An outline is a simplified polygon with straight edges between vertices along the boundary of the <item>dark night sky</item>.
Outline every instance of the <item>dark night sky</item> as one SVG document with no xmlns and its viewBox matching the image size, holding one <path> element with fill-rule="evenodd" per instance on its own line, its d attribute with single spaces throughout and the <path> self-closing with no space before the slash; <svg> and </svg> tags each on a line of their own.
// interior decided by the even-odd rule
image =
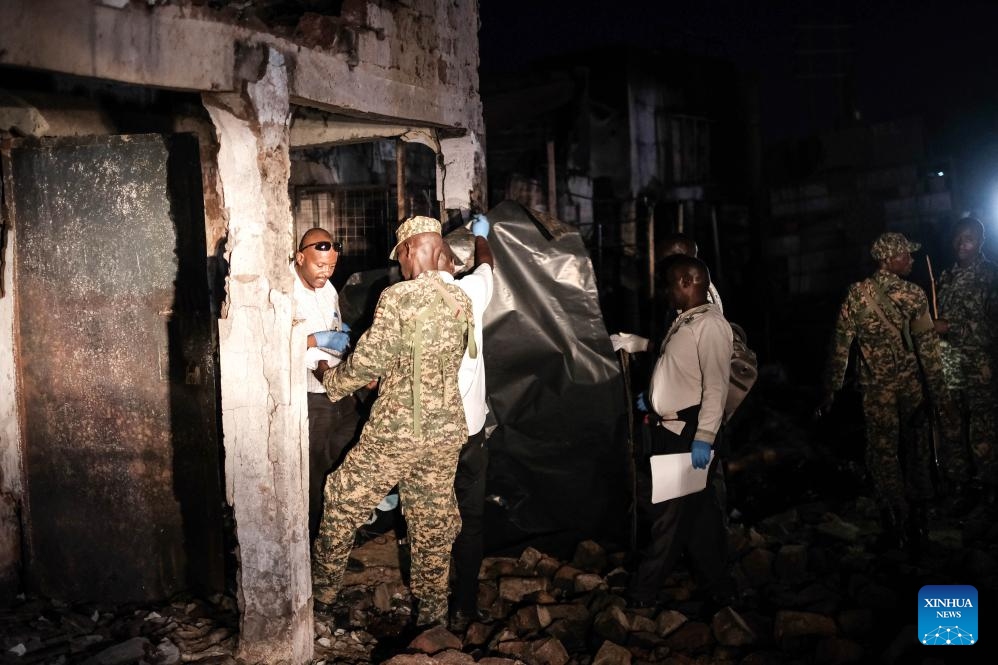
<svg viewBox="0 0 998 665">
<path fill-rule="evenodd" d="M 818 33 L 799 30 L 799 24 L 849 24 L 840 34 L 844 48 L 841 70 L 852 74 L 845 82 L 847 105 L 869 122 L 921 114 L 942 143 L 935 149 L 962 157 L 972 172 L 967 194 L 975 207 L 989 207 L 988 213 L 998 213 L 998 53 L 992 44 L 998 25 L 998 2 L 952 0 L 861 2 L 846 0 L 832 2 L 775 0 L 757 3 L 744 0 L 606 0 L 599 2 L 481 0 L 481 71 L 515 71 L 540 58 L 598 46 L 630 45 L 635 47 L 691 50 L 728 59 L 758 81 L 765 139 L 771 140 L 802 135 L 832 127 L 844 114 L 835 102 L 836 79 L 804 80 L 797 73 L 822 65 L 821 59 L 838 56 L 801 56 L 797 51 L 809 47 L 824 49 L 836 42 L 807 37 Z"/>
</svg>

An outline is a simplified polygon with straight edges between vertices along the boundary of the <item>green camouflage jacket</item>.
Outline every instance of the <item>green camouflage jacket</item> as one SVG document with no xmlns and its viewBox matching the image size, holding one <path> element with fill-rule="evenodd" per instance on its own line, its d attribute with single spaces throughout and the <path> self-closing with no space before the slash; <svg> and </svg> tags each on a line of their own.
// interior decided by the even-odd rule
<svg viewBox="0 0 998 665">
<path fill-rule="evenodd" d="M 387 288 L 380 297 L 371 327 L 362 335 L 347 360 L 324 374 L 323 383 L 331 400 L 336 401 L 380 376 L 379 396 L 372 409 L 368 425 L 380 432 L 392 432 L 402 435 L 421 436 L 424 431 L 465 440 L 467 435 L 463 406 L 458 386 L 458 370 L 471 334 L 472 302 L 457 285 L 443 283 L 434 270 Z M 442 292 L 450 295 L 450 305 Z"/>
<path fill-rule="evenodd" d="M 950 326 L 945 338 L 946 342 L 968 352 L 994 353 L 998 334 L 998 266 L 979 256 L 976 261 L 966 268 L 955 266 L 944 271 L 939 279 L 938 294 L 939 315 L 948 321 Z"/>
<path fill-rule="evenodd" d="M 939 339 L 933 328 L 926 296 L 920 287 L 887 271 L 878 270 L 871 278 L 851 285 L 838 315 L 824 385 L 826 392 L 834 392 L 841 388 L 848 363 L 850 348 L 855 339 L 859 348 L 859 384 L 864 387 L 885 387 L 895 380 L 917 380 L 920 359 L 933 397 L 946 395 L 939 349 Z M 873 285 L 879 286 L 894 307 L 875 307 L 876 298 Z"/>
</svg>

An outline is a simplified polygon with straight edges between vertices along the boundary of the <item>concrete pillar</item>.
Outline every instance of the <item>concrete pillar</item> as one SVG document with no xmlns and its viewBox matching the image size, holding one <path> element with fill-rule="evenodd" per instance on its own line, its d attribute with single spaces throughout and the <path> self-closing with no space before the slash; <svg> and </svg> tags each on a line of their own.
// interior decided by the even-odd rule
<svg viewBox="0 0 998 665">
<path fill-rule="evenodd" d="M 240 658 L 249 662 L 308 662 L 313 655 L 313 628 L 307 518 L 307 429 L 303 364 L 305 337 L 292 334 L 292 275 L 287 268 L 294 242 L 287 180 L 290 175 L 288 70 L 282 54 L 268 47 L 244 52 L 240 72 L 253 72 L 240 93 L 206 94 L 202 97 L 218 136 L 218 173 L 228 221 L 227 259 L 229 263 L 227 316 L 219 321 L 222 409 L 227 497 L 234 511 L 239 549 Z"/>
<path fill-rule="evenodd" d="M 484 148 L 477 134 L 473 130 L 462 136 L 441 139 L 439 143 L 442 160 L 442 168 L 438 169 L 439 178 L 438 189 L 442 196 L 444 208 L 448 210 L 461 210 L 465 217 L 473 202 L 479 206 L 483 212 L 487 210 L 488 206 L 485 184 L 486 180 Z"/>
<path fill-rule="evenodd" d="M 13 329 L 14 316 L 13 301 L 13 254 L 14 228 L 0 229 L 0 284 L 0 605 L 9 604 L 20 589 L 20 555 L 22 546 L 19 513 L 23 492 L 21 447 L 16 395 L 16 376 Z"/>
</svg>

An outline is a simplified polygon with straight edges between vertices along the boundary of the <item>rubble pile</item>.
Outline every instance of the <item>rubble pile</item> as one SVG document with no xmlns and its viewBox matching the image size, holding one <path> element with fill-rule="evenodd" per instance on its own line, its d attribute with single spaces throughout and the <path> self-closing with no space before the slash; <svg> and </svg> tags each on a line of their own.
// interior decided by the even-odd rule
<svg viewBox="0 0 998 665">
<path fill-rule="evenodd" d="M 829 665 L 872 662 L 897 663 L 942 663 L 917 649 L 915 594 L 925 583 L 972 583 L 984 590 L 998 586 L 998 527 L 990 510 L 982 506 L 960 521 L 937 519 L 921 552 L 877 549 L 880 532 L 875 504 L 865 496 L 835 505 L 837 512 L 821 501 L 808 502 L 762 520 L 754 526 L 728 525 L 733 575 L 739 591 L 736 601 L 722 606 L 701 596 L 692 578 L 682 569 L 669 578 L 662 605 L 655 609 L 629 609 L 623 596 L 628 578 L 625 552 L 608 551 L 593 541 L 580 542 L 571 561 L 561 561 L 529 547 L 518 558 L 490 557 L 482 565 L 479 604 L 490 618 L 456 633 L 437 626 L 414 635 L 409 624 L 411 599 L 394 566 L 395 544 L 384 536 L 354 551 L 347 592 L 328 614 L 317 614 L 317 625 L 355 637 L 356 643 L 371 644 L 371 661 L 403 665 L 430 663 L 485 663 L 489 665 L 587 665 L 727 663 L 747 665 L 810 663 Z M 317 643 L 316 657 L 332 662 L 350 662 L 338 642 L 330 650 Z"/>
<path fill-rule="evenodd" d="M 488 618 L 455 633 L 443 626 L 414 628 L 411 595 L 403 581 L 395 539 L 382 534 L 354 549 L 341 597 L 315 614 L 315 663 L 343 663 L 533 665 L 677 665 L 729 663 L 742 665 L 880 663 L 895 664 L 944 662 L 919 651 L 915 639 L 915 594 L 923 583 L 973 583 L 983 591 L 998 586 L 998 524 L 989 510 L 980 507 L 960 522 L 936 520 L 922 552 L 879 551 L 875 544 L 880 534 L 873 502 L 863 496 L 836 506 L 837 513 L 821 502 L 805 503 L 750 525 L 729 524 L 732 574 L 739 590 L 736 600 L 723 606 L 703 597 L 683 567 L 669 578 L 660 608 L 628 609 L 623 593 L 627 583 L 626 554 L 588 540 L 579 544 L 571 561 L 562 561 L 528 546 L 518 557 L 491 557 L 482 564 L 479 603 Z M 0 663 L 88 663 L 96 665 L 203 663 L 235 663 L 237 612 L 233 599 L 219 595 L 209 601 L 178 601 L 161 608 L 117 609 L 25 598 L 11 610 L 0 612 Z"/>
<path fill-rule="evenodd" d="M 210 663 L 233 662 L 231 655 L 235 647 L 239 613 L 231 597 L 216 595 L 208 602 L 199 599 L 179 600 L 155 609 L 105 606 L 90 604 L 69 605 L 59 601 L 20 597 L 20 602 L 8 610 L 0 610 L 0 663 L 44 664 L 83 663 L 90 665 L 123 665 L 131 663 L 146 663 L 150 665 L 176 665 L 180 663 Z"/>
</svg>

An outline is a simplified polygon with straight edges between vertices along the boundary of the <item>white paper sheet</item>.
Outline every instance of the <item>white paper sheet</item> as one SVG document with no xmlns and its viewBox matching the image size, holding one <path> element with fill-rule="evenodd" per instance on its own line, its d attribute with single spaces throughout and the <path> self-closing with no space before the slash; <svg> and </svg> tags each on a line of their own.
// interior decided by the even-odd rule
<svg viewBox="0 0 998 665">
<path fill-rule="evenodd" d="M 710 463 L 703 469 L 696 469 L 692 466 L 690 452 L 673 454 L 659 455 L 650 457 L 652 480 L 652 488 L 651 499 L 652 503 L 658 503 L 690 494 L 706 488 Z M 715 453 L 711 451 L 711 462 Z"/>
</svg>

